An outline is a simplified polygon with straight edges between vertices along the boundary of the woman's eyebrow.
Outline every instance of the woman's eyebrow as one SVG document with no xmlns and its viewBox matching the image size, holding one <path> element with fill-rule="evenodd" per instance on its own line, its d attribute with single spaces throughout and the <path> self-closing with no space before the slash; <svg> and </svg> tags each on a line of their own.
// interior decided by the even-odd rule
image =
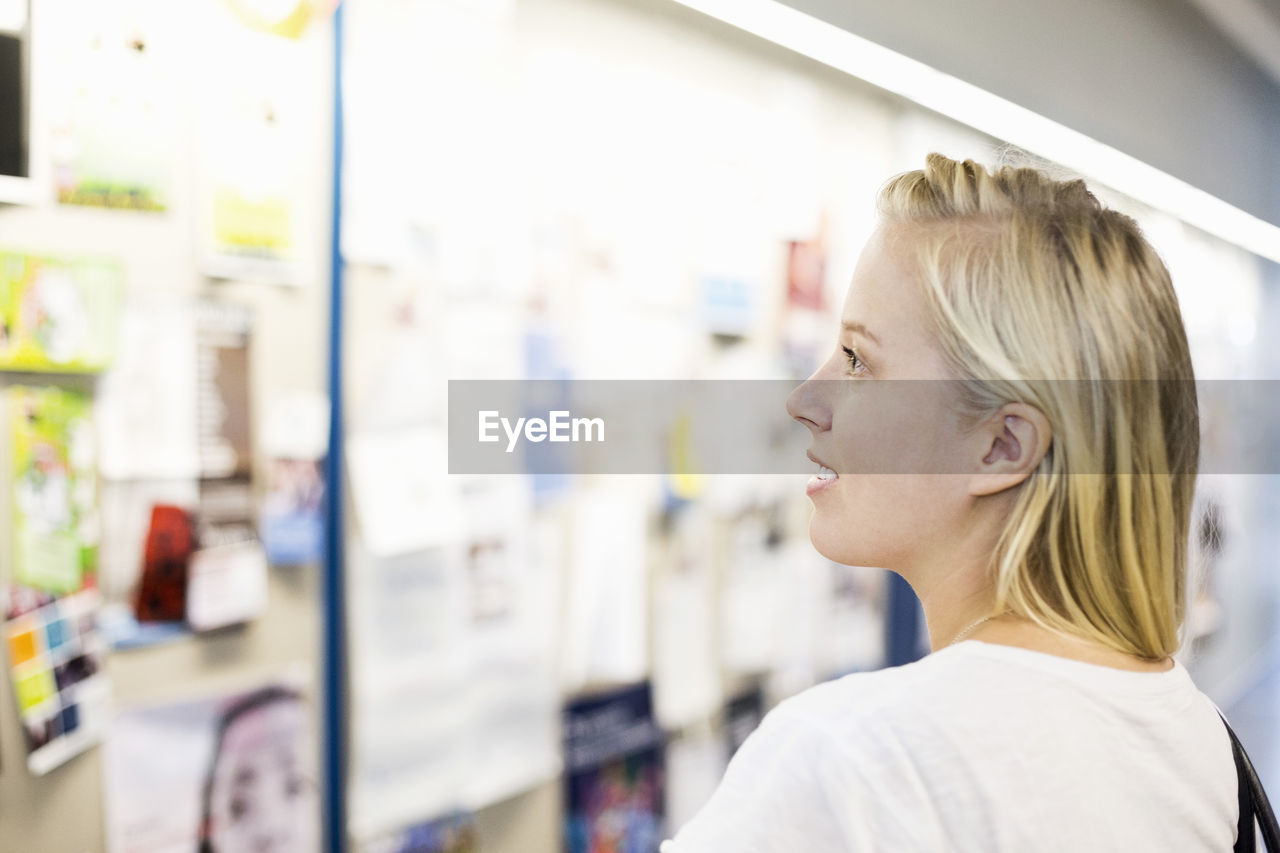
<svg viewBox="0 0 1280 853">
<path fill-rule="evenodd" d="M 844 321 L 842 324 L 842 328 L 847 331 L 853 332 L 861 335 L 867 338 L 876 344 L 880 345 L 879 339 L 864 325 L 858 322 Z"/>
</svg>

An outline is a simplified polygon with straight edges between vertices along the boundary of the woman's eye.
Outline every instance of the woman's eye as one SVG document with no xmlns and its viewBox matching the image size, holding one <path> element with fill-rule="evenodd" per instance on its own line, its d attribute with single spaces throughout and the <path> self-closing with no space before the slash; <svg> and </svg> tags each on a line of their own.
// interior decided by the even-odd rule
<svg viewBox="0 0 1280 853">
<path fill-rule="evenodd" d="M 848 347 L 841 347 L 848 361 L 850 373 L 856 373 L 860 369 L 865 369 L 865 366 L 854 350 Z"/>
</svg>

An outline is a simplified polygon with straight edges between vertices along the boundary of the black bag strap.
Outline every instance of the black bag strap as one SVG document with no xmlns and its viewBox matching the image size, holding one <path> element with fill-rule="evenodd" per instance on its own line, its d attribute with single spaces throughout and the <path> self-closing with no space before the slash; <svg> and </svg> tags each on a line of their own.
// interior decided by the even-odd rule
<svg viewBox="0 0 1280 853">
<path fill-rule="evenodd" d="M 1258 776 L 1240 741 L 1224 716 L 1219 712 L 1232 744 L 1234 761 L 1237 768 L 1239 813 L 1237 840 L 1233 849 L 1236 853 L 1256 853 L 1255 821 L 1261 832 L 1265 848 L 1270 853 L 1280 853 L 1280 827 Z"/>
</svg>

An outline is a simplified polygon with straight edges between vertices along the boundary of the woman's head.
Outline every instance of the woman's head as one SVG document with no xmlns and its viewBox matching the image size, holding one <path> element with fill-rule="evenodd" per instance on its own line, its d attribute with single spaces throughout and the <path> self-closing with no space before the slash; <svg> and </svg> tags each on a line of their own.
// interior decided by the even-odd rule
<svg viewBox="0 0 1280 853">
<path fill-rule="evenodd" d="M 264 853 L 314 849 L 318 843 L 316 801 L 313 764 L 308 744 L 300 737 L 306 726 L 306 709 L 300 694 L 288 688 L 270 687 L 248 695 L 227 709 L 220 720 L 204 795 L 201 852 L 254 850 Z"/>
<path fill-rule="evenodd" d="M 1012 611 L 1050 628 L 1084 636 L 1129 653 L 1155 658 L 1176 651 L 1184 607 L 1186 544 L 1199 447 L 1198 414 L 1191 362 L 1179 308 L 1166 268 L 1130 218 L 1102 207 L 1081 181 L 1058 181 L 1029 168 L 987 169 L 932 154 L 923 169 L 898 175 L 885 184 L 877 201 L 881 222 L 859 261 L 843 311 L 840 345 L 813 379 L 794 394 L 788 408 L 814 432 L 814 455 L 842 476 L 815 491 L 811 534 L 819 551 L 840 562 L 884 566 L 910 577 L 916 563 L 941 570 L 968 545 L 986 545 L 982 580 L 996 611 Z M 937 382 L 878 382 L 885 379 L 942 380 Z M 894 476 L 852 476 L 879 469 Z"/>
</svg>

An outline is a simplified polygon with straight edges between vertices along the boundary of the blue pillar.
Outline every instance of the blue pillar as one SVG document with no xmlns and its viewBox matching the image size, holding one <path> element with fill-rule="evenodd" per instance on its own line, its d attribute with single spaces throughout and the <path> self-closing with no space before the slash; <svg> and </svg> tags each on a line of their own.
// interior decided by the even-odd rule
<svg viewBox="0 0 1280 853">
<path fill-rule="evenodd" d="M 896 666 L 912 662 L 921 658 L 927 651 L 920 642 L 922 615 L 922 608 L 911 586 L 896 572 L 889 572 L 886 609 L 886 633 L 885 642 L 887 666 Z"/>
<path fill-rule="evenodd" d="M 323 638 L 323 715 L 324 797 L 323 828 L 328 852 L 342 853 L 346 846 L 346 734 L 345 715 L 346 685 L 344 584 L 343 456 L 342 358 L 343 266 L 341 241 L 343 132 L 342 59 L 343 35 L 343 5 L 338 5 L 333 18 L 333 148 L 328 383 L 330 406 L 329 442 L 326 463 L 326 518 L 322 624 Z"/>
</svg>

